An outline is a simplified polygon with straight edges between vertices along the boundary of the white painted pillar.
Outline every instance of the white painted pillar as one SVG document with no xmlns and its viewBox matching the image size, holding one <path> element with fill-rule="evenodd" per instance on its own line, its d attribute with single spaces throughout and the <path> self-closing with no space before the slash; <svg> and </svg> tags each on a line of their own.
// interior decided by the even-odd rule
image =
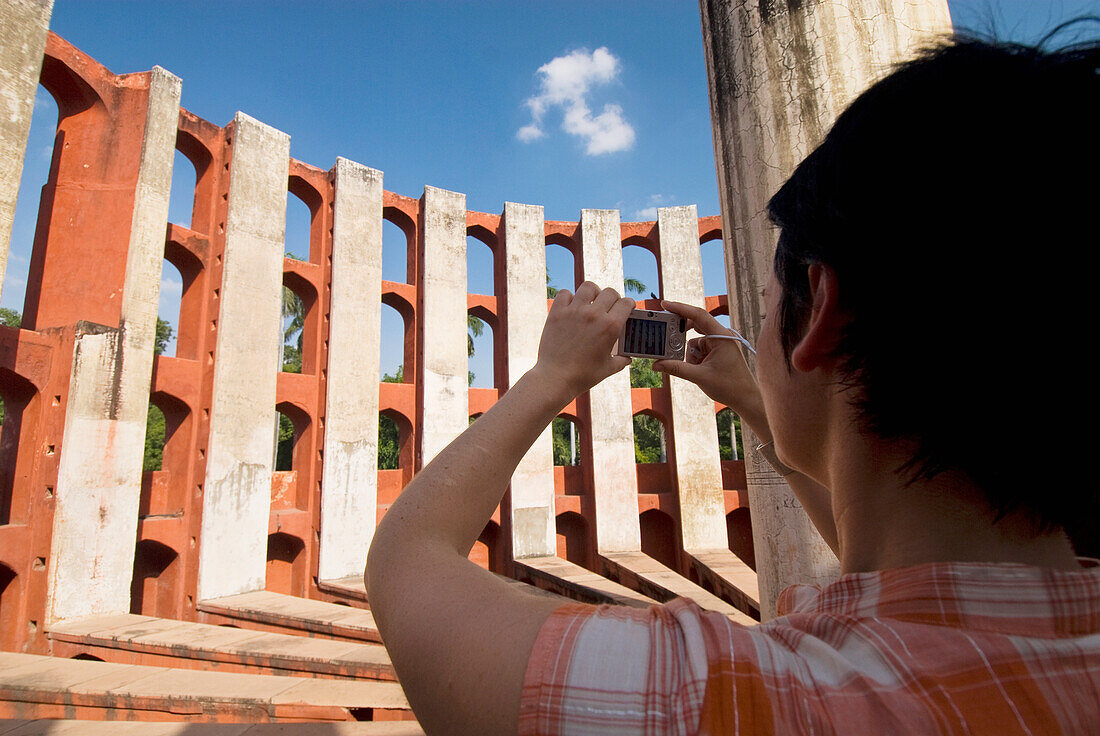
<svg viewBox="0 0 1100 736">
<path fill-rule="evenodd" d="M 290 136 L 239 112 L 233 121 L 231 166 L 218 329 L 200 544 L 198 592 L 201 600 L 264 589 L 266 574 L 266 540 L 269 520 L 272 470 L 271 441 L 276 418 L 277 355 L 282 336 L 281 299 Z"/>
<path fill-rule="evenodd" d="M 691 382 L 670 376 L 671 417 L 683 544 L 684 550 L 728 548 L 718 440 L 714 421 L 713 400 Z M 660 264 L 664 298 L 695 305 L 703 305 L 704 293 L 696 206 L 658 208 Z"/>
<path fill-rule="evenodd" d="M 542 206 L 506 203 L 503 217 L 506 284 L 506 332 L 508 380 L 510 387 L 536 363 L 540 338 L 547 312 L 544 219 Z M 551 430 L 549 425 L 521 460 L 511 479 L 512 546 L 514 558 L 556 555 L 553 448 Z"/>
<path fill-rule="evenodd" d="M 128 612 L 136 541 L 145 436 L 161 272 L 181 89 L 180 79 L 158 67 L 149 73 L 149 98 L 136 186 L 119 329 L 83 323 L 78 324 L 60 461 L 50 562 L 48 621 L 105 613 Z"/>
<path fill-rule="evenodd" d="M 591 388 L 588 395 L 593 450 L 591 460 L 594 478 L 597 552 L 604 553 L 639 551 L 641 547 L 629 372 L 624 369 Z M 623 267 L 619 211 L 615 210 L 587 210 L 582 210 L 581 223 L 582 262 L 584 279 L 604 288 L 611 287 L 618 291 L 623 288 Z"/>
<path fill-rule="evenodd" d="M 418 467 L 425 465 L 468 426 L 467 286 L 466 277 L 466 195 L 428 186 L 423 195 L 419 290 L 418 288 L 420 365 L 419 395 L 421 410 L 419 426 L 420 442 Z"/>
<path fill-rule="evenodd" d="M 836 117 L 855 96 L 899 61 L 930 40 L 930 35 L 951 30 L 947 0 L 887 0 L 874 4 L 812 0 L 795 3 L 746 2 L 742 0 L 700 0 L 704 48 L 707 67 L 732 323 L 754 343 L 759 335 L 763 301 L 759 294 L 771 271 L 777 233 L 767 218 L 766 202 L 824 136 Z M 747 427 L 742 427 L 763 619 L 773 617 L 779 592 L 792 583 L 828 583 L 839 573 L 838 561 L 814 529 L 788 486 L 753 449 L 757 441 Z"/>
<path fill-rule="evenodd" d="M 38 86 L 53 0 L 7 0 L 0 4 L 0 70 L 4 71 L 0 79 L 0 294 L 2 290 L 26 146 L 30 129 L 35 96 Z"/>
<path fill-rule="evenodd" d="M 380 378 L 379 355 L 381 303 L 383 173 L 340 157 L 336 162 L 330 321 L 319 555 L 319 578 L 326 581 L 361 574 L 375 527 L 377 494 L 378 385 Z"/>
</svg>

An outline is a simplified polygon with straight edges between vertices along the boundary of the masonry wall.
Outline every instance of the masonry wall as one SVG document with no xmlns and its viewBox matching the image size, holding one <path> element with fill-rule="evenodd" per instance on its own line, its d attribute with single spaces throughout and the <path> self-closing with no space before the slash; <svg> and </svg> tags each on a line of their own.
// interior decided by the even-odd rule
<svg viewBox="0 0 1100 736">
<path fill-rule="evenodd" d="M 202 600 L 260 588 L 330 601 L 347 599 L 335 582 L 360 577 L 373 527 L 415 472 L 531 365 L 547 303 L 541 259 L 548 244 L 571 251 L 576 273 L 621 289 L 621 247 L 638 244 L 655 255 L 668 296 L 701 299 L 714 314 L 729 313 L 726 295 L 703 295 L 697 248 L 722 236 L 720 217 L 697 217 L 693 208 L 668 208 L 655 222 L 620 223 L 618 212 L 587 210 L 574 222 L 545 221 L 539 206 L 507 203 L 500 214 L 467 211 L 464 194 L 428 187 L 418 199 L 384 190 L 384 173 L 342 158 L 327 170 L 290 158 L 288 136 L 242 113 L 222 127 L 178 108 L 180 81 L 164 70 L 116 76 L 32 19 L 44 41 L 40 83 L 58 102 L 59 120 L 49 179 L 42 191 L 21 329 L 0 327 L 0 389 L 6 412 L 0 443 L 0 649 L 48 651 L 44 628 L 57 619 L 123 611 L 190 620 L 213 620 L 198 607 Z M 637 549 L 692 579 L 703 548 L 724 547 L 751 561 L 743 463 L 718 460 L 714 412 L 722 409 L 682 386 L 630 389 L 624 373 L 563 409 L 577 429 L 580 464 L 554 467 L 547 432 L 525 460 L 505 501 L 471 552 L 471 559 L 499 573 L 513 574 L 512 557 L 552 554 L 597 571 L 600 552 Z M 183 281 L 175 356 L 151 356 L 162 262 L 178 271 Z M 306 305 L 301 374 L 281 371 L 279 297 L 285 285 Z M 467 387 L 465 314 L 486 320 L 493 333 L 494 388 Z M 404 383 L 379 383 L 380 309 L 385 303 L 404 319 Z M 658 417 L 666 428 L 667 461 L 648 465 L 631 462 L 630 416 L 643 413 Z M 176 150 L 196 171 L 190 227 L 167 222 L 167 196 Z M 284 257 L 286 192 L 302 201 L 310 211 L 309 260 Z M 465 281 L 467 236 L 483 242 L 493 251 L 495 295 L 469 294 Z M 381 280 L 381 231 L 386 220 L 406 235 L 407 282 Z M 161 470 L 141 473 L 146 408 L 151 401 L 165 414 L 167 427 Z M 392 417 L 401 432 L 400 468 L 377 469 L 378 415 Z M 275 428 L 279 412 L 295 425 L 292 469 L 273 471 Z M 5 187 L 16 190 L 28 117 L 3 145 Z M 703 452 L 677 455 L 677 446 L 705 446 Z M 16 92 L 33 101 L 32 84 Z"/>
</svg>

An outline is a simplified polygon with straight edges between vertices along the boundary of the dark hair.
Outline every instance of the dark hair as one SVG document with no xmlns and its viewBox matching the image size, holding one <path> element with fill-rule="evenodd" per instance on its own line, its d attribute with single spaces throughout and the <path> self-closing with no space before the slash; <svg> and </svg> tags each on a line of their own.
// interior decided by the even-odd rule
<svg viewBox="0 0 1100 736">
<path fill-rule="evenodd" d="M 981 488 L 1000 517 L 1021 508 L 1031 511 L 1039 529 L 1070 527 L 1075 516 L 1097 513 L 1096 476 L 1084 472 L 1089 450 L 1079 420 L 1094 421 L 1095 379 L 1081 370 L 1092 350 L 1094 252 L 1100 244 L 1099 140 L 1100 136 L 1100 42 L 1081 43 L 1055 51 L 957 36 L 903 64 L 856 99 L 770 202 L 768 213 L 781 230 L 773 267 L 782 290 L 778 329 L 787 359 L 803 329 L 810 302 L 807 264 L 829 264 L 839 277 L 841 307 L 852 317 L 838 348 L 843 377 L 865 433 L 913 443 L 914 455 L 900 470 L 911 482 L 949 471 L 962 473 Z"/>
</svg>

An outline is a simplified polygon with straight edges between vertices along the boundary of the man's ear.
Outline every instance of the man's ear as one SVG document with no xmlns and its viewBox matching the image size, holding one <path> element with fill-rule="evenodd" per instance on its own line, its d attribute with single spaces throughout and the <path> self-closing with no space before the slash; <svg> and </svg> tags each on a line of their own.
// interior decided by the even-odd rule
<svg viewBox="0 0 1100 736">
<path fill-rule="evenodd" d="M 808 265 L 808 276 L 812 306 L 808 321 L 801 337 L 794 346 L 791 355 L 792 366 L 797 370 L 807 372 L 820 368 L 830 368 L 836 361 L 835 353 L 840 341 L 843 327 L 850 321 L 850 316 L 840 308 L 840 286 L 835 270 L 830 266 L 823 264 Z"/>
</svg>

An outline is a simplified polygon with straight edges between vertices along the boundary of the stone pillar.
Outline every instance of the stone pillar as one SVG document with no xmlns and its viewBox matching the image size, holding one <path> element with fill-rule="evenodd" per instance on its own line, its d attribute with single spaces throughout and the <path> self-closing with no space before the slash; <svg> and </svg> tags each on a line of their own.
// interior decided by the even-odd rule
<svg viewBox="0 0 1100 736">
<path fill-rule="evenodd" d="M 536 363 L 539 343 L 547 312 L 545 246 L 543 207 L 506 202 L 503 218 L 506 285 L 506 305 L 505 314 L 508 382 L 510 387 Z M 552 556 L 556 554 L 556 528 L 554 512 L 554 473 L 551 431 L 549 425 L 521 460 L 511 479 L 512 544 L 514 557 L 518 559 L 537 556 Z"/>
<path fill-rule="evenodd" d="M 667 377 L 670 383 L 671 417 L 683 544 L 685 550 L 728 549 L 719 450 L 712 400 L 692 383 L 675 377 Z M 702 306 L 704 295 L 696 206 L 658 208 L 658 223 L 661 276 L 665 299 Z"/>
<path fill-rule="evenodd" d="M 418 382 L 419 431 L 420 437 L 417 467 L 423 467 L 468 426 L 467 284 L 466 279 L 466 218 L 465 195 L 429 186 L 425 190 L 422 202 L 421 254 L 418 262 L 421 270 L 418 281 L 420 369 L 422 373 Z"/>
<path fill-rule="evenodd" d="M 330 321 L 319 556 L 319 579 L 328 580 L 362 574 L 376 522 L 379 355 L 381 307 L 382 225 L 382 172 L 340 157 L 336 161 Z"/>
<path fill-rule="evenodd" d="M 200 601 L 264 588 L 272 470 L 272 433 L 276 423 L 277 358 L 282 335 L 281 305 L 285 220 L 289 158 L 289 136 L 238 111 L 232 126 L 232 153 L 218 327 L 200 545 L 198 590 Z"/>
<path fill-rule="evenodd" d="M 128 612 L 137 530 L 145 436 L 161 272 L 181 89 L 180 79 L 158 67 L 149 73 L 149 97 L 135 192 L 119 329 L 82 323 L 77 328 L 59 472 L 50 565 L 48 617 L 50 621 L 104 613 Z"/>
<path fill-rule="evenodd" d="M 588 395 L 595 503 L 597 552 L 604 553 L 639 551 L 641 547 L 629 374 L 626 369 L 609 377 L 591 389 Z M 584 279 L 604 288 L 611 287 L 621 292 L 623 285 L 623 264 L 619 213 L 615 210 L 587 210 L 582 210 L 581 225 L 582 262 Z"/>
<path fill-rule="evenodd" d="M 0 69 L 4 70 L 0 83 L 0 293 L 2 289 L 26 147 L 30 129 L 35 96 L 38 85 L 52 7 L 52 0 L 10 0 L 0 4 Z"/>
<path fill-rule="evenodd" d="M 844 106 L 878 77 L 929 39 L 929 33 L 950 30 L 950 17 L 945 0 L 886 0 L 864 10 L 862 3 L 807 0 L 800 2 L 763 2 L 759 0 L 700 0 L 725 246 L 732 321 L 752 342 L 758 337 L 763 303 L 760 293 L 771 271 L 776 234 L 766 215 L 766 203 L 799 163 L 819 142 Z M 763 618 L 774 616 L 776 598 L 781 589 L 796 582 L 819 583 L 833 579 L 838 571 L 836 558 L 819 537 L 787 486 L 753 450 L 756 440 L 746 428 L 744 440 Z"/>
</svg>

